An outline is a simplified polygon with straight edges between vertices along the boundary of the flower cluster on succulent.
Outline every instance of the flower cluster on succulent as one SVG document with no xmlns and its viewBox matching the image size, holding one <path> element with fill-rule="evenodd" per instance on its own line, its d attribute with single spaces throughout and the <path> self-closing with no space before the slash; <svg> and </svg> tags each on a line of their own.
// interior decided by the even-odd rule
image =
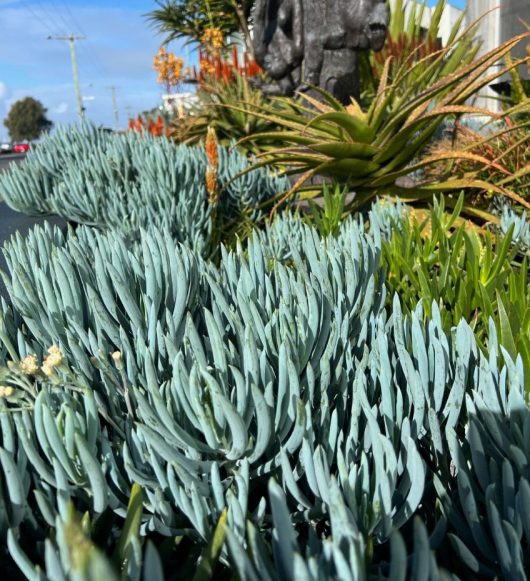
<svg viewBox="0 0 530 581">
<path fill-rule="evenodd" d="M 215 52 L 220 50 L 224 45 L 224 36 L 222 30 L 218 27 L 208 27 L 204 32 L 201 38 L 201 45 L 209 52 Z"/>
<path fill-rule="evenodd" d="M 177 57 L 174 53 L 166 51 L 166 49 L 162 46 L 159 50 L 153 61 L 153 69 L 158 73 L 157 81 L 166 88 L 167 93 L 171 93 L 174 90 L 178 90 L 183 78 L 183 74 L 184 59 L 181 57 Z"/>
</svg>

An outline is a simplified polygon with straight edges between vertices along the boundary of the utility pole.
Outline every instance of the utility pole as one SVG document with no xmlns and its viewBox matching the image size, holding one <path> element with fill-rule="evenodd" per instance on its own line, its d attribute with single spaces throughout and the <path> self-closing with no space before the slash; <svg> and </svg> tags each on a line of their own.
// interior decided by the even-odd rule
<svg viewBox="0 0 530 581">
<path fill-rule="evenodd" d="M 115 129 L 117 132 L 120 128 L 119 112 L 117 104 L 116 91 L 117 87 L 115 86 L 106 87 L 112 92 L 112 100 L 114 117 L 115 125 Z"/>
<path fill-rule="evenodd" d="M 75 43 L 78 40 L 82 40 L 86 38 L 85 36 L 76 36 L 72 34 L 66 36 L 49 36 L 47 40 L 56 40 L 67 41 L 69 42 L 73 76 L 74 85 L 76 96 L 78 113 L 82 122 L 84 119 L 84 110 L 83 101 L 80 88 L 76 54 Z"/>
</svg>

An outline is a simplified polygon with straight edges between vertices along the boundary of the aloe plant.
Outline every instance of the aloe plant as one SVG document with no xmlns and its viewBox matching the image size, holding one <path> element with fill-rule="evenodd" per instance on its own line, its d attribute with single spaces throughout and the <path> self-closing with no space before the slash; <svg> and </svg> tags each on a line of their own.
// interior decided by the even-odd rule
<svg viewBox="0 0 530 581">
<path fill-rule="evenodd" d="M 284 142 L 286 146 L 260 154 L 261 161 L 253 167 L 268 165 L 299 176 L 294 185 L 280 199 L 287 199 L 315 174 L 321 174 L 349 187 L 355 193 L 347 209 L 365 208 L 377 197 L 391 193 L 410 200 L 430 200 L 436 192 L 465 189 L 493 191 L 526 207 L 530 206 L 528 202 L 507 188 L 482 181 L 477 176 L 416 184 L 410 188 L 399 185 L 397 180 L 425 169 L 444 159 L 471 160 L 485 166 L 491 165 L 491 161 L 480 155 L 461 150 L 448 150 L 433 156 L 419 157 L 425 147 L 447 118 L 453 115 L 474 114 L 492 115 L 488 112 L 464 104 L 484 84 L 489 83 L 511 67 L 504 68 L 485 76 L 486 71 L 520 42 L 528 38 L 528 33 L 512 39 L 470 63 L 461 64 L 450 73 L 422 90 L 424 78 L 440 68 L 454 47 L 448 46 L 409 67 L 403 66 L 392 79 L 389 75 L 390 61 L 387 61 L 376 95 L 367 111 L 363 111 L 356 101 L 344 107 L 321 89 L 321 102 L 308 95 L 301 95 L 302 104 L 293 104 L 297 112 L 288 114 L 262 106 L 255 115 L 272 120 L 282 127 L 281 131 L 262 134 L 263 139 L 276 138 Z M 402 92 L 397 91 L 406 79 L 413 77 L 421 69 L 421 77 Z M 306 186 L 305 197 L 313 197 L 320 194 L 320 187 Z"/>
<path fill-rule="evenodd" d="M 418 93 L 454 72 L 459 66 L 472 62 L 478 52 L 479 44 L 477 37 L 478 22 L 466 28 L 463 26 L 465 13 L 461 13 L 448 31 L 442 31 L 442 20 L 449 4 L 446 0 L 438 0 L 428 16 L 428 27 L 425 29 L 425 16 L 428 9 L 426 2 L 407 3 L 402 0 L 397 0 L 389 5 L 390 18 L 388 28 L 387 38 L 381 51 L 361 53 L 361 77 L 363 89 L 363 102 L 370 102 L 375 96 L 380 80 L 384 73 L 386 60 L 391 59 L 388 74 L 390 79 L 394 79 L 401 69 L 415 65 L 414 72 L 410 75 L 403 77 L 401 85 L 396 88 L 396 97 L 401 93 L 411 89 Z M 442 48 L 443 32 L 448 32 L 445 42 L 446 50 L 440 67 L 435 68 L 430 67 L 431 60 Z"/>
<path fill-rule="evenodd" d="M 456 124 L 450 133 L 429 147 L 429 154 L 435 155 L 439 151 L 445 151 L 450 143 L 457 149 L 481 155 L 490 162 L 487 166 L 472 159 L 442 161 L 429 169 L 428 174 L 429 179 L 445 179 L 449 174 L 454 178 L 464 179 L 468 176 L 476 176 L 482 181 L 491 185 L 482 191 L 478 190 L 468 202 L 478 209 L 488 209 L 498 201 L 497 186 L 517 193 L 520 199 L 528 203 L 530 199 L 530 154 L 528 146 L 530 139 L 530 122 L 519 116 L 525 111 L 530 113 L 530 100 L 517 107 L 518 115 L 513 114 L 514 109 L 507 110 L 495 123 L 485 123 L 479 128 L 475 129 L 460 123 Z M 509 202 L 504 196 L 504 204 Z"/>
<path fill-rule="evenodd" d="M 258 153 L 265 148 L 278 145 L 273 139 L 268 143 L 262 140 L 254 141 L 253 136 L 265 132 L 277 130 L 278 126 L 270 120 L 256 117 L 253 112 L 269 102 L 260 90 L 253 87 L 249 81 L 239 73 L 235 73 L 234 80 L 229 81 L 209 79 L 201 83 L 198 95 L 199 100 L 192 115 L 177 119 L 170 125 L 169 136 L 178 143 L 189 145 L 200 143 L 205 137 L 208 127 L 215 127 L 221 143 L 224 147 L 231 147 L 241 139 L 246 138 L 241 147 L 247 155 Z M 231 107 L 238 102 L 242 107 L 237 111 Z"/>
</svg>

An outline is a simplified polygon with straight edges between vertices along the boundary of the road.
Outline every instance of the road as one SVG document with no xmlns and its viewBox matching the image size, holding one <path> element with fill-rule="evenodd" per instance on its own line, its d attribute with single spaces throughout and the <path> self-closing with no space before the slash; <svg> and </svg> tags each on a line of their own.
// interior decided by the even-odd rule
<svg viewBox="0 0 530 581">
<path fill-rule="evenodd" d="M 6 168 L 12 163 L 20 163 L 25 158 L 25 154 L 0 154 L 0 171 Z"/>
<path fill-rule="evenodd" d="M 0 248 L 17 230 L 23 234 L 36 225 L 47 221 L 62 228 L 66 228 L 66 222 L 62 219 L 56 216 L 48 216 L 36 217 L 28 216 L 11 210 L 1 199 L 0 194 Z M 26 154 L 2 154 L 0 157 L 0 172 L 7 168 L 12 163 L 20 163 L 24 158 Z M 0 276 L 0 297 L 9 300 L 6 290 Z M 0 269 L 7 272 L 7 266 L 1 251 L 0 252 Z"/>
</svg>

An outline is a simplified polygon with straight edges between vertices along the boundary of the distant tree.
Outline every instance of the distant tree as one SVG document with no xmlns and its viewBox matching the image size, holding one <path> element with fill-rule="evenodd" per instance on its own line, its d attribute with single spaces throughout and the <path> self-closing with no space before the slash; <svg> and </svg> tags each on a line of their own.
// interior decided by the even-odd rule
<svg viewBox="0 0 530 581">
<path fill-rule="evenodd" d="M 43 106 L 41 102 L 31 97 L 27 97 L 14 103 L 11 108 L 4 122 L 12 140 L 16 142 L 21 141 L 32 141 L 38 139 L 42 133 L 52 127 L 52 123 L 46 116 L 47 109 Z"/>
</svg>

